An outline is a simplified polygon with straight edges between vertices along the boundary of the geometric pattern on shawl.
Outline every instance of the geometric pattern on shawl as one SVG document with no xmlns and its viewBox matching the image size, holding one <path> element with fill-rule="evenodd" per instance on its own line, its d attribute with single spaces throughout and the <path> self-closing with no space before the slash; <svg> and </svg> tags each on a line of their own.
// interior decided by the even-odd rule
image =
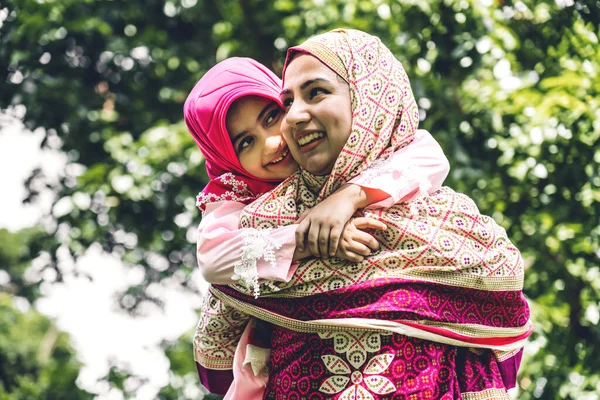
<svg viewBox="0 0 600 400">
<path fill-rule="evenodd" d="M 211 291 L 207 291 L 201 310 L 200 318 L 195 332 L 193 341 L 194 357 L 195 361 L 206 368 L 216 370 L 231 370 L 233 366 L 234 355 L 238 343 L 244 329 L 250 317 L 231 307 L 225 304 L 212 295 Z"/>
<path fill-rule="evenodd" d="M 383 221 L 388 227 L 386 231 L 375 233 L 382 248 L 359 264 L 336 259 L 314 259 L 300 264 L 291 281 L 265 285 L 261 292 L 263 297 L 295 297 L 308 296 L 352 286 L 379 278 L 401 278 L 468 289 L 501 292 L 514 291 L 520 300 L 519 307 L 502 305 L 502 296 L 496 296 L 498 317 L 509 309 L 524 316 L 520 334 L 515 336 L 515 343 L 531 332 L 528 306 L 521 292 L 523 284 L 523 260 L 518 250 L 509 240 L 504 229 L 496 224 L 492 218 L 481 214 L 471 199 L 448 188 L 444 188 L 433 196 L 417 200 L 419 213 L 415 215 L 410 204 L 401 204 L 385 209 L 365 211 L 364 215 Z M 305 210 L 310 208 L 378 159 L 412 141 L 418 122 L 418 112 L 408 78 L 401 64 L 378 38 L 359 31 L 337 30 L 310 39 L 303 44 L 288 51 L 288 61 L 297 51 L 312 54 L 349 83 L 352 100 L 352 122 L 351 133 L 329 176 L 319 177 L 302 170 L 245 208 L 240 219 L 240 227 L 273 228 L 291 223 Z M 416 322 L 425 328 L 456 332 L 461 329 L 454 324 L 445 325 L 441 315 L 432 315 L 430 321 Z M 486 330 L 483 320 L 473 335 L 481 339 L 492 338 L 503 334 L 504 326 Z M 232 284 L 241 293 L 250 294 L 248 288 Z M 333 295 L 331 301 L 338 301 Z"/>
<path fill-rule="evenodd" d="M 255 177 L 241 166 L 226 127 L 227 114 L 231 105 L 238 99 L 249 96 L 256 96 L 276 103 L 281 106 L 279 95 L 281 90 L 281 80 L 265 66 L 250 58 L 232 57 L 220 62 L 204 74 L 189 94 L 184 105 L 184 118 L 187 128 L 205 157 L 207 174 L 211 180 L 197 197 L 197 205 L 203 212 L 209 203 L 227 200 L 249 203 L 258 195 L 274 188 L 280 182 Z"/>
</svg>

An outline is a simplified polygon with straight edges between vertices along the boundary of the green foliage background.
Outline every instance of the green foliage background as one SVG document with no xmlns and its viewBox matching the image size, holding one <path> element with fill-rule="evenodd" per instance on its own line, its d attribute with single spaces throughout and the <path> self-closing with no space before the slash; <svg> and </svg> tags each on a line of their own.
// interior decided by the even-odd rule
<svg viewBox="0 0 600 400">
<path fill-rule="evenodd" d="M 9 308 L 10 298 L 35 299 L 40 280 L 22 279 L 30 260 L 43 251 L 59 282 L 63 277 L 56 253 L 66 248 L 73 259 L 81 256 L 93 242 L 146 271 L 144 282 L 128 290 L 120 299 L 123 307 L 134 313 L 144 301 L 160 301 L 145 293 L 149 284 L 174 275 L 185 290 L 194 290 L 188 279 L 195 266 L 193 232 L 200 218 L 193 200 L 206 181 L 202 158 L 182 123 L 182 104 L 189 90 L 208 68 L 224 58 L 236 55 L 254 57 L 279 72 L 286 48 L 316 34 L 340 26 L 358 28 L 379 36 L 405 65 L 421 108 L 421 126 L 434 134 L 448 155 L 452 168 L 447 184 L 474 197 L 480 208 L 504 226 L 527 260 L 526 289 L 537 325 L 527 350 L 519 381 L 521 399 L 600 399 L 600 245 L 600 48 L 599 43 L 600 1 L 590 0 L 478 0 L 276 0 L 267 2 L 254 0 L 9 0 L 0 6 L 0 108 L 23 117 L 27 127 L 45 132 L 44 146 L 65 151 L 70 161 L 56 191 L 58 204 L 40 228 L 17 233 L 1 232 L 8 249 L 1 262 L 11 277 L 0 303 Z M 186 383 L 193 374 L 193 363 L 183 362 L 190 349 L 188 334 L 175 344 L 165 344 L 173 367 L 173 383 L 159 394 L 164 399 L 187 398 Z M 34 202 L 46 179 L 39 170 L 25 183 L 30 190 L 26 202 Z M 6 356 L 2 342 L 20 343 L 12 333 L 0 329 L 0 358 Z M 107 379 L 117 388 L 123 372 L 114 371 Z M 1 379 L 0 394 L 7 391 L 16 390 Z"/>
</svg>

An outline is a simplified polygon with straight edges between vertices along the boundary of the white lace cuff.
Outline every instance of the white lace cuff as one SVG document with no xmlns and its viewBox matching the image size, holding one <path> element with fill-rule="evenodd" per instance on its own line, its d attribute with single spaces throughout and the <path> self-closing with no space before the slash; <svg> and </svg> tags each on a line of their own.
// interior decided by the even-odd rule
<svg viewBox="0 0 600 400">
<path fill-rule="evenodd" d="M 256 299 L 260 293 L 258 278 L 257 260 L 261 258 L 270 263 L 272 268 L 276 268 L 276 262 L 274 250 L 279 249 L 282 245 L 281 243 L 270 236 L 270 230 L 258 230 L 253 228 L 249 228 L 242 231 L 243 244 L 241 254 L 241 263 L 234 265 L 234 274 L 231 278 L 243 284 L 252 290 Z"/>
</svg>

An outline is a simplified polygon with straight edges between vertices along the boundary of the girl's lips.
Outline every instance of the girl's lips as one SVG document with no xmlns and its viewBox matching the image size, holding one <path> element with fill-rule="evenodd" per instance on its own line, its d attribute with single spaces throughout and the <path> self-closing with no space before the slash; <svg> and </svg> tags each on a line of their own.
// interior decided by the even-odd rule
<svg viewBox="0 0 600 400">
<path fill-rule="evenodd" d="M 267 164 L 267 166 L 270 166 L 277 165 L 281 164 L 288 159 L 290 155 L 290 151 L 289 148 L 285 148 L 287 149 L 282 153 L 282 158 L 280 155 L 280 159 L 275 159 L 279 161 L 272 161 Z"/>
</svg>

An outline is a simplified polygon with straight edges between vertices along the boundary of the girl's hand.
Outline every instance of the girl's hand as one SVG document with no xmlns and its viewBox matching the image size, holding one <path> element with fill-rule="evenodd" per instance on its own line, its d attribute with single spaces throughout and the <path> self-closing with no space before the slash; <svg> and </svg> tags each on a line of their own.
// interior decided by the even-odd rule
<svg viewBox="0 0 600 400">
<path fill-rule="evenodd" d="M 296 231 L 296 242 L 298 251 L 303 252 L 307 246 L 312 255 L 316 257 L 336 256 L 342 232 L 346 224 L 358 209 L 363 208 L 367 205 L 380 200 L 388 196 L 385 192 L 367 189 L 355 184 L 344 184 L 335 192 L 311 209 L 302 214 L 297 222 L 299 226 Z"/>
<path fill-rule="evenodd" d="M 356 187 L 349 190 L 339 190 L 328 197 L 311 209 L 302 214 L 297 222 L 299 225 L 295 233 L 297 249 L 302 252 L 307 248 L 314 257 L 324 257 L 335 256 L 342 232 L 346 224 L 357 210 L 355 202 L 348 192 L 356 189 L 357 185 L 350 185 Z"/>
<path fill-rule="evenodd" d="M 350 220 L 346 225 L 341 236 L 337 250 L 336 256 L 351 262 L 359 262 L 363 261 L 365 257 L 370 255 L 372 251 L 378 250 L 379 244 L 377 240 L 371 235 L 364 230 L 368 229 L 383 230 L 387 228 L 385 224 L 375 219 L 366 217 L 358 217 Z"/>
</svg>

